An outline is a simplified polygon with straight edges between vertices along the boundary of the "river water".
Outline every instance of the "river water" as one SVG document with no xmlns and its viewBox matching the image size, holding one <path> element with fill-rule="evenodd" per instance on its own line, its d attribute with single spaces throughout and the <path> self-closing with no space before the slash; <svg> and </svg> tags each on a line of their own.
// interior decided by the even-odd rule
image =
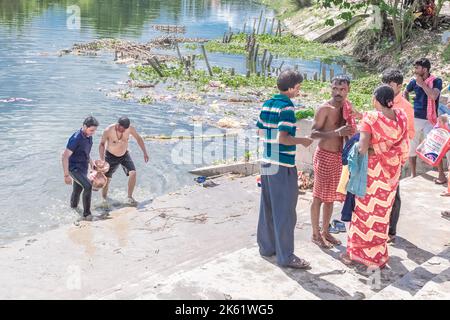
<svg viewBox="0 0 450 320">
<path fill-rule="evenodd" d="M 143 42 L 164 34 L 151 28 L 151 24 L 177 24 L 187 26 L 185 37 L 220 38 L 228 28 L 235 30 L 242 28 L 243 21 L 258 17 L 262 7 L 267 17 L 273 17 L 273 12 L 251 1 L 225 0 L 166 0 L 162 1 L 150 0 L 0 0 L 0 191 L 0 243 L 5 243 L 23 236 L 30 235 L 73 222 L 78 215 L 67 206 L 71 187 L 64 185 L 60 156 L 70 135 L 79 128 L 86 115 L 94 115 L 101 123 L 100 129 L 116 121 L 119 116 L 128 115 L 140 133 L 160 135 L 169 134 L 176 128 L 192 131 L 192 124 L 186 120 L 188 113 L 183 106 L 157 102 L 145 107 L 137 103 L 124 101 L 107 97 L 105 91 L 117 89 L 127 80 L 128 68 L 104 57 L 66 56 L 60 57 L 55 53 L 62 49 L 71 48 L 73 44 L 105 37 L 114 37 Z M 139 201 L 146 201 L 153 197 L 194 183 L 193 177 L 186 172 L 199 165 L 177 165 L 172 162 L 170 148 L 166 144 L 146 142 L 151 160 L 147 166 L 137 145 L 133 140 L 130 144 L 130 150 L 138 170 L 138 184 L 134 197 Z M 113 179 L 110 196 L 119 201 L 126 199 L 126 177 L 119 169 Z M 211 56 L 212 64 L 225 65 L 241 70 L 246 61 L 237 56 L 215 54 Z M 318 69 L 319 61 L 296 61 L 305 72 Z M 73 5 L 78 5 L 80 16 L 80 28 L 74 27 L 72 18 L 78 7 L 67 9 Z M 95 135 L 92 157 L 97 158 L 101 130 Z M 99 194 L 95 193 L 93 199 L 94 208 L 100 201 Z"/>
</svg>

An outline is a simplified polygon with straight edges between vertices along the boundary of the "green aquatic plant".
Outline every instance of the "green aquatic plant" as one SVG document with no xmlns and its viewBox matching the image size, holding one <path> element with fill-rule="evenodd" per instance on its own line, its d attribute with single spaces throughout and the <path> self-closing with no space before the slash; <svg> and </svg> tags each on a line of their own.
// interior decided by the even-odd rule
<svg viewBox="0 0 450 320">
<path fill-rule="evenodd" d="M 314 117 L 315 113 L 315 112 L 313 108 L 305 108 L 307 109 L 303 109 L 296 112 L 295 115 L 297 120 L 312 118 Z"/>
<path fill-rule="evenodd" d="M 259 44 L 259 55 L 262 55 L 265 48 L 272 54 L 282 56 L 296 58 L 300 58 L 308 60 L 313 60 L 332 61 L 339 58 L 344 58 L 342 52 L 334 46 L 306 40 L 306 39 L 289 34 L 278 36 L 267 34 L 263 34 L 261 35 L 256 35 L 256 43 Z M 211 52 L 217 52 L 233 54 L 247 54 L 246 46 L 247 42 L 247 35 L 242 33 L 234 35 L 230 43 L 222 43 L 222 40 L 213 40 L 206 43 L 205 48 Z M 198 45 L 194 44 L 190 44 L 185 47 L 191 49 L 197 49 Z"/>
<path fill-rule="evenodd" d="M 208 72 L 204 70 L 192 70 L 190 75 L 187 74 L 184 67 L 178 63 L 168 65 L 162 63 L 160 70 L 165 79 L 173 79 L 194 82 L 199 88 L 209 84 L 213 81 L 217 81 L 226 87 L 233 88 L 247 87 L 264 88 L 270 87 L 275 88 L 276 83 L 276 79 L 272 77 L 264 77 L 253 74 L 248 77 L 238 74 L 233 75 L 227 70 L 217 67 L 212 67 L 213 77 L 209 76 Z M 136 66 L 130 74 L 130 76 L 133 80 L 154 81 L 161 78 L 155 69 L 150 66 Z"/>
<path fill-rule="evenodd" d="M 244 75 L 238 74 L 232 75 L 230 71 L 226 69 L 217 67 L 213 67 L 213 76 L 211 77 L 206 70 L 191 70 L 190 75 L 187 74 L 185 68 L 179 63 L 173 63 L 169 64 L 161 64 L 160 72 L 165 76 L 161 78 L 154 68 L 147 65 L 134 67 L 129 76 L 134 80 L 149 81 L 172 80 L 166 84 L 175 89 L 179 90 L 179 86 L 171 83 L 175 81 L 188 82 L 196 85 L 199 91 L 208 91 L 210 86 L 233 89 L 249 89 L 250 91 L 257 90 L 263 92 L 266 97 L 277 92 L 276 85 L 276 77 L 272 76 L 268 76 L 264 77 L 252 74 L 248 77 Z M 357 110 L 368 110 L 372 108 L 371 103 L 373 90 L 379 85 L 380 79 L 378 75 L 371 75 L 352 80 L 349 99 Z M 301 89 L 301 93 L 313 97 L 315 101 L 325 101 L 330 99 L 330 82 L 326 82 L 311 80 L 302 81 Z M 309 108 L 295 115 L 301 118 L 313 117 L 314 113 Z"/>
<path fill-rule="evenodd" d="M 148 96 L 143 96 L 145 97 L 140 98 L 139 103 L 142 104 L 150 104 L 154 102 L 154 99 L 152 97 Z"/>
</svg>

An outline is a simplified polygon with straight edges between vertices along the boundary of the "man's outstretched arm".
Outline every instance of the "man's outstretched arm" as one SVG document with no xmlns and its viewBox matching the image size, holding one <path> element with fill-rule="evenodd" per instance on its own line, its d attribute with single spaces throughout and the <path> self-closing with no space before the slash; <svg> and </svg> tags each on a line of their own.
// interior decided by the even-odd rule
<svg viewBox="0 0 450 320">
<path fill-rule="evenodd" d="M 149 157 L 146 148 L 145 143 L 141 136 L 139 135 L 134 127 L 130 127 L 130 133 L 136 140 L 139 146 L 144 154 L 144 161 L 147 163 L 149 161 Z"/>
</svg>

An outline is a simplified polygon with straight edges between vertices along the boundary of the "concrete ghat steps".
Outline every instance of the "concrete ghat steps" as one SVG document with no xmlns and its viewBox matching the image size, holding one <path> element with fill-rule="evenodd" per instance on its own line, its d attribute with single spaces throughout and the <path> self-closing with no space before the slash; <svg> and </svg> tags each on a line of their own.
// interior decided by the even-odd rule
<svg viewBox="0 0 450 320">
<path fill-rule="evenodd" d="M 442 252 L 427 261 L 406 274 L 398 280 L 385 288 L 370 298 L 374 300 L 399 299 L 450 299 L 450 246 Z"/>
<path fill-rule="evenodd" d="M 390 261 L 388 267 L 379 273 L 372 273 L 345 266 L 338 260 L 339 254 L 346 249 L 342 246 L 329 250 L 322 250 L 308 241 L 310 236 L 309 209 L 304 202 L 298 209 L 298 221 L 296 235 L 296 254 L 310 261 L 313 269 L 306 271 L 298 271 L 278 268 L 273 258 L 262 260 L 256 246 L 249 246 L 230 252 L 223 252 L 209 258 L 195 261 L 187 261 L 163 273 L 148 272 L 140 276 L 138 281 L 124 283 L 107 290 L 88 297 L 90 299 L 450 299 L 450 246 L 450 221 L 440 218 L 440 211 L 450 208 L 449 199 L 438 197 L 443 188 L 431 182 L 434 173 L 431 173 L 412 179 L 406 179 L 401 181 L 402 209 L 398 230 L 398 238 L 395 244 L 389 247 Z M 338 234 L 339 239 L 346 244 L 346 234 Z M 340 212 L 338 205 L 334 212 Z"/>
</svg>

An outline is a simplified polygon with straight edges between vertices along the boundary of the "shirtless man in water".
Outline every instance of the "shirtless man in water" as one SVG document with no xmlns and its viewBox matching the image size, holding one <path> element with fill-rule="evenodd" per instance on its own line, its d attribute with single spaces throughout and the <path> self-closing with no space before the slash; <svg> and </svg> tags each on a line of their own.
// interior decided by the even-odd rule
<svg viewBox="0 0 450 320">
<path fill-rule="evenodd" d="M 358 112 L 353 111 L 351 104 L 346 100 L 350 89 L 350 79 L 342 75 L 334 78 L 331 82 L 331 91 L 332 99 L 320 106 L 316 112 L 312 129 L 311 139 L 319 139 L 319 143 L 315 153 L 313 162 L 314 166 L 314 178 L 313 201 L 311 208 L 311 216 L 313 232 L 312 239 L 313 242 L 323 248 L 330 248 L 334 245 L 341 245 L 340 241 L 332 236 L 328 230 L 333 210 L 334 201 L 344 201 L 346 197 L 336 191 L 338 186 L 342 170 L 342 153 L 344 138 L 350 136 L 355 133 L 356 129 L 355 117 L 362 117 Z M 323 203 L 324 207 L 323 209 L 322 230 L 320 234 L 319 222 L 320 218 L 320 210 Z"/>
<path fill-rule="evenodd" d="M 130 120 L 126 117 L 121 117 L 116 124 L 112 124 L 105 129 L 99 147 L 99 151 L 100 159 L 107 162 L 110 166 L 109 171 L 105 174 L 108 179 L 106 186 L 102 189 L 102 195 L 106 204 L 109 185 L 113 174 L 115 172 L 119 165 L 121 165 L 125 173 L 129 177 L 128 186 L 128 203 L 135 206 L 137 203 L 133 197 L 133 193 L 136 183 L 136 169 L 128 150 L 128 144 L 130 135 L 134 137 L 144 154 L 144 160 L 147 164 L 149 158 L 143 139 L 136 131 L 134 127 L 130 125 Z"/>
</svg>

